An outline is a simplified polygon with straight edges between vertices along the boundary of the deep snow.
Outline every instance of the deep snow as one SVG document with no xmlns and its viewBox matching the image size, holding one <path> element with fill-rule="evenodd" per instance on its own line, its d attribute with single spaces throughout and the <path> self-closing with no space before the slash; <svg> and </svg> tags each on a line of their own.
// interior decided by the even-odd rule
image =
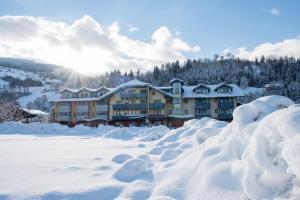
<svg viewBox="0 0 300 200">
<path fill-rule="evenodd" d="M 202 199 L 229 199 L 249 199 L 253 200 L 262 199 L 300 199 L 300 105 L 296 105 L 286 97 L 274 96 L 261 98 L 237 108 L 234 112 L 234 120 L 230 123 L 223 122 L 207 118 L 199 120 L 189 120 L 183 127 L 176 129 L 169 129 L 165 127 L 140 128 L 136 127 L 122 128 L 103 126 L 93 129 L 81 126 L 70 128 L 54 124 L 32 124 L 8 123 L 0 124 L 0 199 L 77 199 Z"/>
</svg>

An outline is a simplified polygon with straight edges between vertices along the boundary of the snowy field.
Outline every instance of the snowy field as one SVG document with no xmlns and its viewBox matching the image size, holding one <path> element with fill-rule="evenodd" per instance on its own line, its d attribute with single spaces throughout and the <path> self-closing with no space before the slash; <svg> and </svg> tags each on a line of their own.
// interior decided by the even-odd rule
<svg viewBox="0 0 300 200">
<path fill-rule="evenodd" d="M 188 121 L 183 127 L 176 129 L 169 129 L 165 127 L 140 128 L 136 127 L 126 128 L 120 128 L 105 126 L 93 129 L 81 126 L 70 128 L 54 124 L 31 124 L 9 123 L 0 124 L 0 199 L 72 200 L 141 199 L 159 199 L 163 200 L 180 199 L 213 200 L 217 199 L 230 200 L 286 199 L 295 200 L 300 199 L 300 105 L 296 105 L 288 98 L 277 96 L 261 98 L 253 102 L 238 107 L 234 112 L 234 119 L 230 124 L 208 118 Z"/>
</svg>

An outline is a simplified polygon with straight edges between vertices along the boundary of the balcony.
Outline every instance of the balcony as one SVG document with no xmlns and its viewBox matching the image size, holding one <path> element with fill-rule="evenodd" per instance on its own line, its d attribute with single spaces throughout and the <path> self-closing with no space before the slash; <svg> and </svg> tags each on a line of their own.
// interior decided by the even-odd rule
<svg viewBox="0 0 300 200">
<path fill-rule="evenodd" d="M 159 109 L 157 110 L 164 109 L 165 108 L 165 104 L 163 103 L 152 103 L 149 105 L 150 109 Z"/>
<path fill-rule="evenodd" d="M 111 105 L 113 106 L 113 110 L 146 110 L 147 108 L 147 104 L 113 104 L 115 105 Z"/>
<path fill-rule="evenodd" d="M 198 109 L 210 109 L 210 103 L 196 103 L 195 108 Z"/>
<path fill-rule="evenodd" d="M 232 114 L 219 114 L 218 117 L 218 119 L 223 120 L 232 120 L 233 118 Z"/>
<path fill-rule="evenodd" d="M 118 121 L 125 120 L 145 120 L 146 118 L 145 116 L 141 115 L 115 115 L 111 117 L 113 118 L 111 119 L 116 120 L 120 120 Z"/>
<path fill-rule="evenodd" d="M 120 98 L 125 99 L 147 99 L 147 93 L 120 93 Z"/>
<path fill-rule="evenodd" d="M 218 108 L 224 109 L 233 108 L 234 108 L 234 102 L 218 102 Z"/>
</svg>

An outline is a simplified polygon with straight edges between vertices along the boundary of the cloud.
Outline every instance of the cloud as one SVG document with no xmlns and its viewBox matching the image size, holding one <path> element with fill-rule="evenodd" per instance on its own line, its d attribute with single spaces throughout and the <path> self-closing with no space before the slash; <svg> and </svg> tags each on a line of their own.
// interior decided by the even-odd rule
<svg viewBox="0 0 300 200">
<path fill-rule="evenodd" d="M 161 27 L 154 31 L 150 40 L 146 42 L 127 37 L 120 32 L 120 26 L 116 22 L 106 28 L 89 16 L 84 16 L 70 24 L 60 21 L 53 21 L 42 18 L 26 16 L 2 16 L 0 19 L 0 56 L 27 58 L 72 67 L 81 71 L 88 72 L 103 72 L 115 69 L 128 70 L 130 69 L 137 70 L 137 68 L 144 70 L 152 69 L 153 66 L 177 60 L 184 61 L 186 58 L 185 54 L 199 51 L 200 47 L 196 45 L 190 45 L 178 35 L 173 33 L 166 27 Z M 137 28 L 132 26 L 131 28 Z"/>
<path fill-rule="evenodd" d="M 128 31 L 130 32 L 134 32 L 139 30 L 139 28 L 134 26 L 131 24 L 129 24 L 128 27 Z"/>
<path fill-rule="evenodd" d="M 297 37 L 293 39 L 286 39 L 280 42 L 274 43 L 264 43 L 259 45 L 252 50 L 248 50 L 247 48 L 243 47 L 235 49 L 225 49 L 223 52 L 224 54 L 231 53 L 236 56 L 242 58 L 250 59 L 254 59 L 263 55 L 269 57 L 273 57 L 288 56 L 298 58 L 300 58 L 300 36 Z"/>
<path fill-rule="evenodd" d="M 281 13 L 281 11 L 279 9 L 273 8 L 270 10 L 270 14 L 273 15 L 279 16 Z"/>
</svg>

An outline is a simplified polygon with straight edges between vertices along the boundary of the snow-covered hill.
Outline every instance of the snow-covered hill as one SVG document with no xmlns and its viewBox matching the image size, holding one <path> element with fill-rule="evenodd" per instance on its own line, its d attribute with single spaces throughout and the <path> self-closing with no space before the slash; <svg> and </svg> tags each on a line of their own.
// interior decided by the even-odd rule
<svg viewBox="0 0 300 200">
<path fill-rule="evenodd" d="M 58 83 L 62 82 L 58 80 L 45 78 L 35 73 L 24 71 L 19 69 L 9 68 L 1 66 L 0 67 L 0 78 L 2 78 L 6 76 L 9 76 L 18 79 L 22 80 L 29 79 L 30 79 L 43 82 L 44 83 Z"/>
<path fill-rule="evenodd" d="M 48 99 L 54 98 L 58 95 L 55 91 L 55 90 L 61 82 L 60 80 L 46 78 L 35 73 L 21 70 L 19 69 L 9 68 L 0 66 L 0 92 L 3 91 L 9 91 L 13 93 L 18 92 L 18 96 L 22 96 L 17 100 L 22 107 L 25 108 L 27 107 L 28 103 L 33 102 L 38 98 L 39 98 L 45 95 Z M 27 79 L 40 82 L 42 86 L 36 87 L 24 86 L 22 83 L 24 82 L 19 82 L 16 88 L 10 88 L 9 86 L 9 82 L 2 80 L 6 77 L 13 77 L 12 81 L 13 81 L 15 85 L 16 83 L 15 79 L 23 81 Z M 24 94 L 22 94 L 23 91 Z M 39 109 L 41 108 L 36 108 Z"/>
<path fill-rule="evenodd" d="M 70 128 L 56 124 L 31 124 L 9 123 L 0 124 L 0 191 L 0 199 L 40 199 L 44 200 L 73 199 L 79 200 L 94 199 L 176 199 L 207 200 L 216 199 L 231 200 L 249 199 L 253 200 L 264 199 L 300 199 L 300 107 L 287 98 L 279 96 L 264 97 L 239 107 L 234 112 L 234 120 L 230 123 L 223 122 L 207 118 L 188 121 L 183 127 L 176 129 L 169 129 L 165 127 L 155 127 L 151 128 L 141 127 L 120 128 L 107 126 L 102 126 L 93 129 L 81 126 Z"/>
</svg>

